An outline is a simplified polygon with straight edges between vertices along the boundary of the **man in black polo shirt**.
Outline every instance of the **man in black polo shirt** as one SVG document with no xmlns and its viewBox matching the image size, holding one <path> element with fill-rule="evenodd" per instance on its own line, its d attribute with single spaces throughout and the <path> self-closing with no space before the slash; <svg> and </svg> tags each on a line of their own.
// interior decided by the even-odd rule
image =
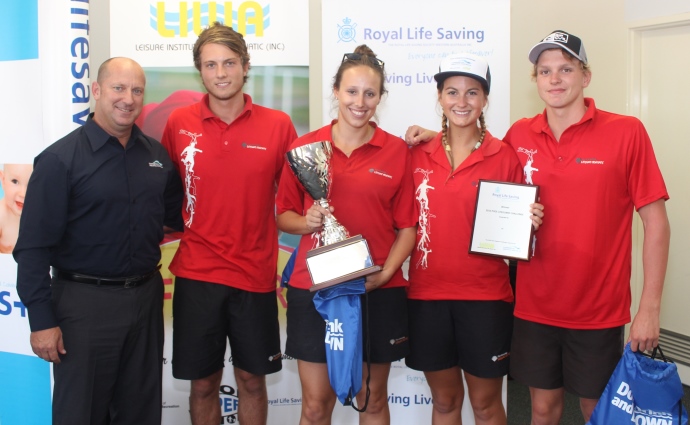
<svg viewBox="0 0 690 425">
<path fill-rule="evenodd" d="M 181 181 L 164 148 L 156 141 L 144 135 L 134 122 L 142 110 L 145 81 L 143 70 L 136 62 L 126 58 L 114 58 L 102 63 L 92 88 L 96 108 L 87 123 L 50 146 L 35 158 L 33 175 L 29 182 L 14 257 L 18 264 L 17 292 L 28 310 L 31 330 L 31 346 L 36 355 L 54 364 L 53 424 L 160 424 L 163 339 L 163 284 L 158 265 L 164 225 L 181 229 Z"/>
</svg>

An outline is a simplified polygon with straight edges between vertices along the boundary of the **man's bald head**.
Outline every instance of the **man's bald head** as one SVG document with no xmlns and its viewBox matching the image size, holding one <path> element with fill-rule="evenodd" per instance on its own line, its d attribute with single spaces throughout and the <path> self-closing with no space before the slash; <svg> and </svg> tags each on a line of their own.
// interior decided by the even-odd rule
<svg viewBox="0 0 690 425">
<path fill-rule="evenodd" d="M 109 76 L 112 71 L 113 67 L 117 68 L 122 67 L 131 67 L 138 68 L 142 75 L 144 75 L 144 72 L 140 65 L 135 61 L 131 59 L 123 57 L 114 57 L 109 59 L 108 59 L 101 64 L 98 70 L 97 78 L 97 82 L 100 84 Z M 145 81 L 145 75 L 144 77 L 144 83 Z"/>
</svg>

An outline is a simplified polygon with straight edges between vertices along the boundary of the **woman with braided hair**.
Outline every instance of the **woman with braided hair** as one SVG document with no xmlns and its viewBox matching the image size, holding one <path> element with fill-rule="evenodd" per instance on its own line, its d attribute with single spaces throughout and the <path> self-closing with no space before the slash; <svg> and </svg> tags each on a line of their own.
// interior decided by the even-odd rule
<svg viewBox="0 0 690 425">
<path fill-rule="evenodd" d="M 464 396 L 463 374 L 467 384 L 476 424 L 506 424 L 506 416 L 501 397 L 503 376 L 508 372 L 512 326 L 512 310 L 513 294 L 509 282 L 508 266 L 502 258 L 468 254 L 478 181 L 482 179 L 521 183 L 522 167 L 513 149 L 487 132 L 483 111 L 486 106 L 491 83 L 488 63 L 482 58 L 466 54 L 445 57 L 436 76 L 438 100 L 443 112 L 441 131 L 430 141 L 414 147 L 412 151 L 412 167 L 419 215 L 416 246 L 410 263 L 410 283 L 408 294 L 410 353 L 406 359 L 407 366 L 424 372 L 433 396 L 432 424 L 461 424 L 461 410 Z M 540 205 L 534 204 L 532 211 L 535 228 L 541 223 Z"/>
</svg>

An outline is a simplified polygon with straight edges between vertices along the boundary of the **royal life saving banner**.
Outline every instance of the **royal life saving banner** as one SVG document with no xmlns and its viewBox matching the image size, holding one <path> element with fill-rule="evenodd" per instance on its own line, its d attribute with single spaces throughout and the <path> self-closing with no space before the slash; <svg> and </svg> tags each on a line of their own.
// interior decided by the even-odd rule
<svg viewBox="0 0 690 425">
<path fill-rule="evenodd" d="M 28 181 L 31 174 L 34 157 L 47 146 L 83 123 L 90 112 L 90 83 L 89 4 L 87 0 L 1 0 L 0 15 L 0 78 L 3 83 L 3 100 L 0 104 L 0 119 L 3 125 L 0 142 L 0 424 L 44 425 L 51 422 L 51 385 L 49 364 L 34 355 L 29 344 L 29 329 L 27 313 L 16 292 L 16 264 L 10 254 L 15 244 Z"/>
<path fill-rule="evenodd" d="M 434 0 L 425 1 L 413 0 L 348 0 L 350 1 L 322 1 L 322 73 L 323 95 L 327 104 L 331 103 L 333 77 L 345 54 L 353 51 L 358 45 L 367 44 L 384 63 L 388 93 L 377 109 L 378 120 L 383 129 L 393 134 L 402 136 L 409 125 L 418 124 L 437 131 L 441 129 L 441 110 L 437 100 L 436 83 L 432 77 L 438 72 L 440 60 L 453 53 L 470 53 L 484 58 L 489 62 L 492 77 L 489 105 L 485 111 L 488 129 L 494 136 L 502 138 L 509 127 L 510 0 L 458 0 L 454 1 Z M 323 108 L 323 123 L 333 118 L 331 108 Z"/>
<path fill-rule="evenodd" d="M 324 103 L 323 124 L 330 122 L 334 115 L 332 88 L 333 78 L 345 54 L 353 52 L 358 45 L 367 44 L 384 63 L 387 94 L 378 106 L 376 115 L 381 128 L 395 135 L 403 136 L 409 125 L 416 124 L 439 131 L 441 127 L 441 112 L 434 75 L 438 72 L 440 60 L 453 53 L 470 53 L 484 58 L 489 62 L 492 77 L 488 108 L 485 110 L 487 127 L 494 136 L 503 137 L 509 126 L 510 0 L 429 0 L 425 1 L 411 0 L 349 0 L 349 1 L 322 1 L 322 82 Z M 391 424 L 415 424 L 430 423 L 432 398 L 423 373 L 406 368 L 403 361 L 393 364 L 388 384 Z M 465 424 L 473 424 L 474 420 L 469 400 L 466 395 L 461 418 Z M 505 385 L 503 397 L 506 406 Z"/>
</svg>

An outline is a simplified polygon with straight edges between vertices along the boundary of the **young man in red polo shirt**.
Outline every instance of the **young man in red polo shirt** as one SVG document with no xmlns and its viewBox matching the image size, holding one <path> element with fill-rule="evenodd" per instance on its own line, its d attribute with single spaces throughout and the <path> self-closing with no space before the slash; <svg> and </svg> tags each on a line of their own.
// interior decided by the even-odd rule
<svg viewBox="0 0 690 425">
<path fill-rule="evenodd" d="M 658 344 L 660 304 L 668 256 L 670 228 L 664 203 L 669 197 L 646 130 L 638 119 L 596 109 L 593 99 L 583 97 L 592 76 L 583 44 L 579 38 L 563 31 L 555 31 L 531 48 L 529 59 L 534 65 L 533 77 L 546 108 L 542 114 L 516 122 L 503 139 L 515 149 L 522 164 L 526 183 L 540 185 L 540 200 L 547 215 L 536 236 L 534 255 L 529 263 L 520 263 L 518 267 L 514 329 L 511 350 L 511 377 L 530 387 L 533 425 L 559 424 L 566 390 L 580 397 L 581 409 L 586 423 L 623 352 L 624 325 L 630 322 L 631 233 L 633 210 L 637 209 L 644 226 L 643 262 L 644 284 L 638 312 L 632 322 L 629 338 L 632 350 L 650 350 Z M 432 135 L 415 126 L 409 129 L 405 139 L 412 144 L 429 139 Z"/>
<path fill-rule="evenodd" d="M 520 120 L 511 127 L 504 140 L 514 147 L 524 167 L 525 179 L 541 187 L 540 196 L 548 215 L 537 236 L 535 255 L 530 263 L 519 264 L 510 375 L 531 388 L 533 424 L 558 424 L 562 413 L 564 390 L 579 396 L 582 413 L 587 422 L 622 353 L 625 324 L 630 322 L 631 233 L 633 210 L 637 209 L 644 226 L 643 264 L 644 268 L 644 285 L 638 311 L 630 327 L 631 350 L 650 350 L 658 344 L 661 296 L 668 257 L 670 229 L 664 203 L 669 197 L 647 133 L 639 119 L 597 110 L 593 99 L 583 97 L 592 76 L 583 44 L 579 38 L 563 31 L 555 31 L 531 48 L 529 55 L 539 95 L 545 104 L 544 112 L 532 118 Z"/>
<path fill-rule="evenodd" d="M 216 23 L 201 33 L 193 49 L 194 61 L 208 93 L 199 103 L 174 111 L 169 118 L 162 139 L 181 175 L 185 191 L 183 214 L 185 229 L 179 248 L 170 266 L 176 278 L 173 306 L 173 374 L 176 378 L 191 380 L 190 408 L 193 425 L 220 424 L 218 395 L 223 371 L 226 342 L 229 338 L 239 398 L 238 421 L 244 424 L 266 424 L 268 407 L 265 375 L 282 369 L 277 304 L 275 293 L 278 246 L 275 213 L 275 194 L 287 147 L 298 136 L 287 114 L 253 104 L 250 96 L 242 92 L 249 68 L 249 56 L 243 36 L 227 26 Z"/>
</svg>

